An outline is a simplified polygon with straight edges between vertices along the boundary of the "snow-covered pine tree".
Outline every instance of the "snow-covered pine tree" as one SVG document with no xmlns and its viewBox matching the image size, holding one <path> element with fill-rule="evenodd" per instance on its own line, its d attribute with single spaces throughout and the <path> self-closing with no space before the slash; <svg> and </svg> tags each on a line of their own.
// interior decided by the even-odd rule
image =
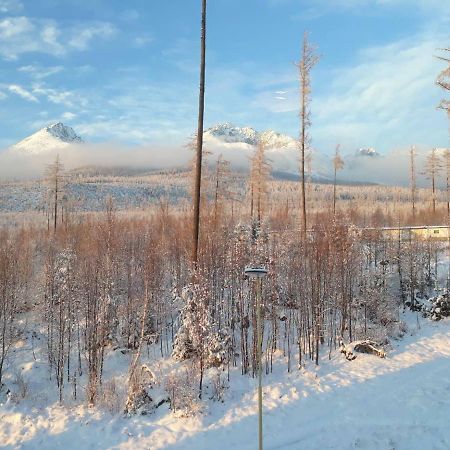
<svg viewBox="0 0 450 450">
<path fill-rule="evenodd" d="M 186 286 L 183 290 L 181 296 L 185 303 L 180 315 L 180 325 L 175 337 L 173 347 L 172 357 L 179 360 L 184 360 L 194 358 L 197 360 L 199 369 L 199 397 L 201 398 L 203 387 L 203 378 L 205 369 L 213 366 L 218 367 L 222 365 L 227 361 L 231 339 L 230 334 L 224 326 L 221 330 L 216 330 L 211 317 L 210 305 L 211 293 L 207 279 L 200 271 L 197 271 L 194 282 Z"/>
</svg>

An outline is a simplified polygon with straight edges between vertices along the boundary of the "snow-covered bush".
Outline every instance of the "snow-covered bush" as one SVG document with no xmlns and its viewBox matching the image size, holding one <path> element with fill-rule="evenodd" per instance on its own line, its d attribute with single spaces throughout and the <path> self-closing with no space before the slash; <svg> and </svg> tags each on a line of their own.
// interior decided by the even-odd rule
<svg viewBox="0 0 450 450">
<path fill-rule="evenodd" d="M 189 335 L 189 331 L 186 325 L 182 324 L 178 330 L 174 340 L 173 347 L 172 356 L 174 359 L 182 361 L 191 358 L 195 353 L 193 345 L 191 339 Z"/>
<path fill-rule="evenodd" d="M 126 398 L 126 391 L 122 385 L 117 382 L 115 378 L 113 378 L 105 382 L 103 382 L 99 396 L 98 402 L 99 406 L 108 411 L 114 415 L 118 414 L 122 411 Z"/>
<path fill-rule="evenodd" d="M 219 367 L 227 362 L 231 343 L 231 338 L 228 330 L 224 328 L 214 331 L 214 325 L 210 318 L 209 304 L 211 295 L 208 286 L 203 277 L 200 277 L 199 283 L 191 284 L 184 288 L 181 296 L 185 303 L 180 315 L 180 326 L 177 332 L 174 340 L 172 356 L 174 359 L 182 361 L 193 357 L 202 358 L 204 367 Z"/>
<path fill-rule="evenodd" d="M 165 389 L 169 397 L 170 407 L 173 413 L 177 413 L 182 417 L 188 417 L 196 415 L 201 412 L 202 408 L 198 393 L 198 387 L 196 381 L 192 375 L 192 367 L 185 367 L 179 372 L 173 371 L 166 376 L 165 383 Z"/>
<path fill-rule="evenodd" d="M 421 309 L 423 317 L 429 317 L 431 320 L 438 321 L 446 317 L 450 317 L 450 298 L 448 292 L 444 292 L 443 294 L 433 297 L 423 304 Z"/>
<path fill-rule="evenodd" d="M 25 379 L 21 371 L 15 371 L 13 380 L 12 384 L 14 387 L 11 393 L 11 400 L 16 403 L 18 403 L 27 397 L 29 390 L 29 384 Z"/>
<path fill-rule="evenodd" d="M 211 388 L 212 390 L 211 395 L 211 399 L 217 401 L 224 402 L 225 391 L 228 387 L 228 383 L 222 379 L 222 369 L 215 369 L 214 368 L 215 372 L 211 379 Z"/>
<path fill-rule="evenodd" d="M 150 390 L 155 386 L 155 377 L 153 373 L 146 365 L 142 365 L 140 369 L 134 371 L 129 382 L 130 385 L 124 411 L 126 415 L 140 414 L 145 415 L 151 413 L 156 407 L 154 400 L 150 394 Z"/>
<path fill-rule="evenodd" d="M 220 367 L 224 365 L 228 360 L 229 355 L 231 346 L 231 337 L 228 330 L 222 330 L 209 336 L 207 346 L 206 367 Z"/>
</svg>

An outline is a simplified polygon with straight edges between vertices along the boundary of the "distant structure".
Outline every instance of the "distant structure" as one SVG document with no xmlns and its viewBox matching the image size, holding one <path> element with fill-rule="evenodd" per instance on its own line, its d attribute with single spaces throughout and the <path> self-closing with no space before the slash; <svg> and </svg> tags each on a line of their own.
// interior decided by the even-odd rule
<svg viewBox="0 0 450 450">
<path fill-rule="evenodd" d="M 443 225 L 438 225 L 434 226 L 422 226 L 400 227 L 391 227 L 369 228 L 361 228 L 360 230 L 362 234 L 366 236 L 375 235 L 379 233 L 385 238 L 390 239 L 410 240 L 414 238 L 438 240 L 448 240 L 450 237 L 450 227 Z"/>
</svg>

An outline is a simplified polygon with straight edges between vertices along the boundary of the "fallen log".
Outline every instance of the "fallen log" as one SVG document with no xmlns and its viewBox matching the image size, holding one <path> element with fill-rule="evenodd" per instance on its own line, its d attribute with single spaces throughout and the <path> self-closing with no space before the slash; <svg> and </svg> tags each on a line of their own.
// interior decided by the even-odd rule
<svg viewBox="0 0 450 450">
<path fill-rule="evenodd" d="M 345 356 L 347 360 L 354 360 L 358 356 L 354 353 L 364 353 L 373 355 L 382 358 L 386 358 L 386 353 L 382 347 L 382 346 L 373 341 L 369 340 L 365 340 L 355 341 L 346 345 L 343 341 L 344 340 L 340 340 L 340 350 Z"/>
</svg>

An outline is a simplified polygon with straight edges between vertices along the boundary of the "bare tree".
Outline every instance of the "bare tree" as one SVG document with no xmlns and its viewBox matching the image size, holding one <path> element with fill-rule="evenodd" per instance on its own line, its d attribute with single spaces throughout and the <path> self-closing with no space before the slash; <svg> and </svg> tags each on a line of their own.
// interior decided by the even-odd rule
<svg viewBox="0 0 450 450">
<path fill-rule="evenodd" d="M 31 256 L 28 242 L 23 239 L 23 235 L 11 235 L 0 228 L 0 391 L 2 388 L 2 378 L 5 362 L 10 348 L 13 344 L 15 340 L 20 334 L 16 328 L 17 316 L 22 305 L 20 303 L 22 291 L 30 272 L 31 260 Z"/>
<path fill-rule="evenodd" d="M 202 157 L 203 143 L 204 110 L 205 100 L 205 78 L 206 56 L 206 10 L 207 2 L 206 0 L 202 0 L 201 36 L 201 50 L 200 73 L 199 109 L 198 116 L 197 143 L 195 186 L 193 224 L 193 237 L 192 260 L 195 267 L 197 266 L 198 258 L 199 235 L 200 219 L 201 182 Z"/>
<path fill-rule="evenodd" d="M 450 149 L 445 149 L 444 153 L 443 154 L 444 166 L 446 182 L 446 194 L 447 212 L 447 216 L 449 219 L 450 215 Z"/>
<path fill-rule="evenodd" d="M 336 191 L 337 177 L 337 173 L 338 171 L 343 169 L 344 165 L 344 162 L 340 155 L 340 145 L 339 143 L 336 147 L 335 152 L 335 156 L 333 160 L 334 174 L 333 198 L 333 214 L 337 213 L 336 212 Z"/>
<path fill-rule="evenodd" d="M 437 85 L 446 91 L 450 92 L 450 47 L 442 50 L 449 53 L 444 56 L 439 56 L 438 58 L 446 63 L 447 67 L 439 74 L 436 81 Z M 450 101 L 445 99 L 441 102 L 441 107 L 449 111 L 450 107 Z"/>
<path fill-rule="evenodd" d="M 299 142 L 300 152 L 300 165 L 301 187 L 302 221 L 302 236 L 306 239 L 307 218 L 305 176 L 305 162 L 306 154 L 310 146 L 311 140 L 309 130 L 311 123 L 310 115 L 311 87 L 310 76 L 312 68 L 318 63 L 319 59 L 315 52 L 315 47 L 311 46 L 308 39 L 308 34 L 306 31 L 304 34 L 302 49 L 302 56 L 300 61 L 297 65 L 299 70 L 300 92 L 300 138 Z"/>
<path fill-rule="evenodd" d="M 216 167 L 214 185 L 214 226 L 216 227 L 218 223 L 219 203 L 228 196 L 227 183 L 230 173 L 230 162 L 223 158 L 222 154 L 220 154 L 217 160 Z"/>
<path fill-rule="evenodd" d="M 431 182 L 432 206 L 433 216 L 436 212 L 436 186 L 437 178 L 442 168 L 442 164 L 436 148 L 433 148 L 429 154 L 426 161 L 425 170 L 425 174 Z"/>
<path fill-rule="evenodd" d="M 410 184 L 411 192 L 412 212 L 413 220 L 415 223 L 416 205 L 416 180 L 415 165 L 415 161 L 416 151 L 415 146 L 411 146 L 410 151 Z"/>
<path fill-rule="evenodd" d="M 261 224 L 263 210 L 266 202 L 267 192 L 267 183 L 270 172 L 270 164 L 268 163 L 265 155 L 266 143 L 264 139 L 260 139 L 254 155 L 251 161 L 250 186 L 251 204 L 251 214 L 252 220 L 257 223 L 258 228 Z"/>
<path fill-rule="evenodd" d="M 57 225 L 58 211 L 59 202 L 61 201 L 61 194 L 63 187 L 64 167 L 60 159 L 59 154 L 57 154 L 54 162 L 47 166 L 46 173 L 47 180 L 50 186 L 50 190 L 52 195 L 53 223 L 54 232 L 56 232 Z"/>
</svg>

